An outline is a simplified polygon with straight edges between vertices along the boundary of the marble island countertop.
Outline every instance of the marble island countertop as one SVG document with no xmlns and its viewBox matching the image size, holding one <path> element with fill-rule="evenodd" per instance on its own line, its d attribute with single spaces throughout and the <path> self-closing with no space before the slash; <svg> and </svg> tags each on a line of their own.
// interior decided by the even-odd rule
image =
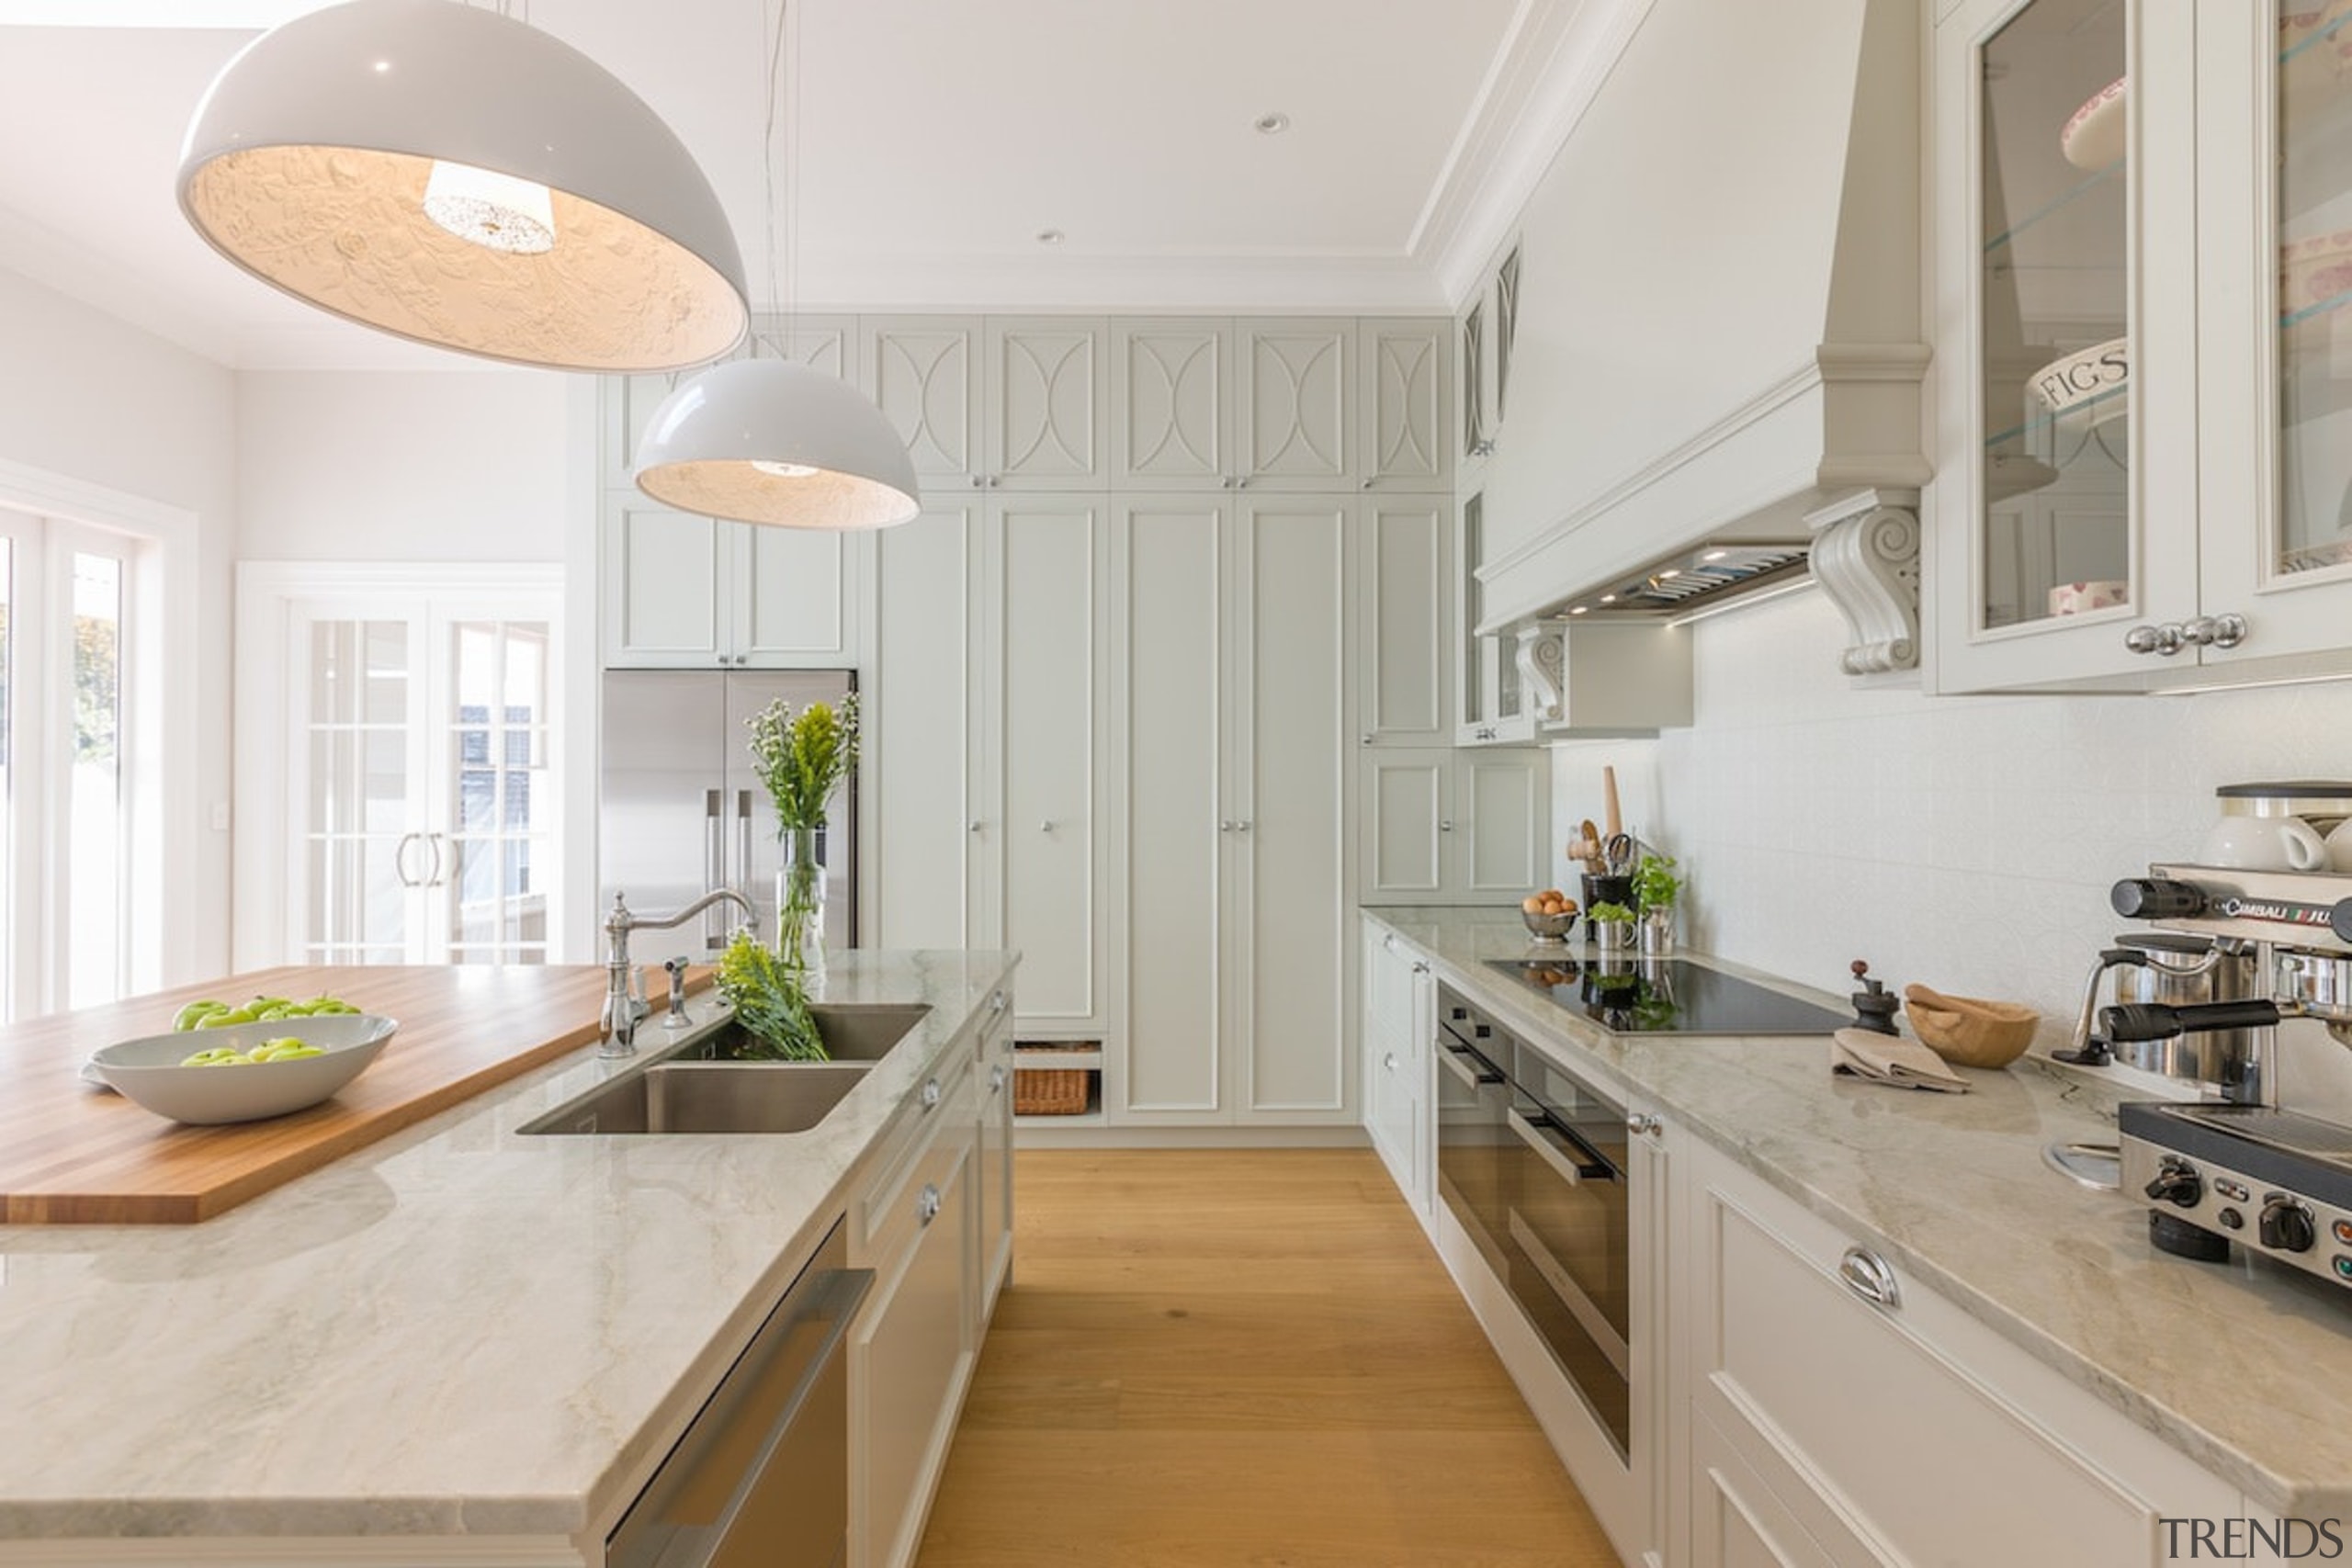
<svg viewBox="0 0 2352 1568">
<path fill-rule="evenodd" d="M 1532 947 L 1515 909 L 1396 908 L 1364 911 L 1432 960 L 1441 979 L 1603 1082 L 1669 1117 L 1818 1214 L 1868 1240 L 1893 1262 L 2270 1509 L 2310 1517 L 2352 1509 L 2352 1292 L 2241 1256 L 2223 1267 L 2155 1254 L 2146 1240 L 2144 1200 L 2077 1186 L 2043 1164 L 2042 1148 L 2055 1141 L 2114 1141 L 2114 1091 L 2092 1077 L 2032 1056 L 2001 1072 L 1968 1071 L 1972 1093 L 1943 1096 L 1831 1077 L 1819 1037 L 1620 1036 L 1487 968 L 1487 960 L 1556 957 L 1562 949 Z M 1829 1007 L 1841 999 L 1695 953 L 1678 953 Z"/>
<path fill-rule="evenodd" d="M 558 1562 L 593 1549 L 823 1235 L 861 1156 L 941 1050 L 961 1038 L 1016 963 L 1009 953 L 855 953 L 833 956 L 820 998 L 838 1002 L 928 1002 L 932 1011 L 817 1130 L 789 1136 L 523 1136 L 520 1125 L 630 1066 L 582 1050 L 209 1221 L 193 1226 L 0 1226 L 0 1562 L 30 1559 L 74 1538 L 394 1538 L 457 1540 L 513 1562 Z M 665 1036 L 649 1021 L 639 1048 L 650 1055 Z M 181 1561 L 231 1561 L 190 1544 Z"/>
</svg>

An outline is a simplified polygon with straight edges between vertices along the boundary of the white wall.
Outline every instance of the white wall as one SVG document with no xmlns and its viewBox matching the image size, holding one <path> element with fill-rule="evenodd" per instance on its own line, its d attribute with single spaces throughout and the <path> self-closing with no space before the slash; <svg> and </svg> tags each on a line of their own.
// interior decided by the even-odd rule
<svg viewBox="0 0 2352 1568">
<path fill-rule="evenodd" d="M 178 716 L 193 756 L 169 792 L 178 844 L 167 845 L 166 981 L 174 983 L 225 972 L 228 953 L 225 903 L 230 873 L 228 836 L 210 828 L 210 808 L 230 799 L 230 669 L 232 565 L 236 554 L 238 484 L 234 376 L 223 367 L 12 273 L 0 272 L 0 462 L 170 507 L 195 518 L 194 564 L 187 609 L 194 615 L 194 716 Z"/>
<path fill-rule="evenodd" d="M 547 371 L 462 369 L 447 372 L 246 372 L 238 376 L 235 436 L 242 489 L 242 558 L 272 560 L 554 561 L 565 558 L 567 502 L 576 482 L 570 424 L 572 377 Z"/>
<path fill-rule="evenodd" d="M 1826 596 L 1812 591 L 1696 624 L 1696 724 L 1645 742 L 1577 742 L 1554 748 L 1555 822 L 1599 816 L 1600 766 L 1616 766 L 1629 829 L 1679 858 L 1690 879 L 1683 935 L 1691 945 L 1835 992 L 1849 990 L 1847 964 L 1860 956 L 1895 989 L 1914 980 L 1951 993 L 2018 999 L 2071 1021 L 2091 961 L 2114 934 L 2132 927 L 2109 910 L 2109 886 L 2156 860 L 2193 856 L 2217 812 L 2216 785 L 2264 779 L 2352 779 L 2352 682 L 2169 697 L 1925 697 L 1907 690 L 1854 690 L 1834 669 L 1846 628 Z M 2318 1043 L 2327 1071 L 2352 1077 L 2352 1056 L 2302 1024 Z"/>
</svg>

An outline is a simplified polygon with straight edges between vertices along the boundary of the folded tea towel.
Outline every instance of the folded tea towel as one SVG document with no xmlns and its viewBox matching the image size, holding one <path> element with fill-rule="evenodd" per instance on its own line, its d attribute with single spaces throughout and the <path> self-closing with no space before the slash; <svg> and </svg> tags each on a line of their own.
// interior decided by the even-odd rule
<svg viewBox="0 0 2352 1568">
<path fill-rule="evenodd" d="M 1830 1064 L 1834 1074 L 1858 1077 L 1894 1087 L 1965 1093 L 1970 1086 L 1935 1053 L 1917 1041 L 1849 1027 L 1837 1030 L 1830 1038 Z"/>
</svg>

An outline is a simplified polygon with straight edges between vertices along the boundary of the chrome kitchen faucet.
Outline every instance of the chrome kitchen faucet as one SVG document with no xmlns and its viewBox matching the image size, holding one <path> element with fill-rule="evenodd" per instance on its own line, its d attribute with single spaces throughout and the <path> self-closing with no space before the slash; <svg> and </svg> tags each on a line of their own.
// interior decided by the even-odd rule
<svg viewBox="0 0 2352 1568">
<path fill-rule="evenodd" d="M 671 916 L 658 918 L 638 917 L 626 907 L 624 893 L 617 891 L 604 925 L 608 945 L 608 985 L 600 1021 L 605 1034 L 596 1055 L 603 1058 L 624 1057 L 635 1054 L 634 1037 L 637 1025 L 649 1009 L 630 989 L 629 933 L 636 929 L 659 930 L 673 929 L 699 915 L 718 902 L 732 901 L 745 913 L 741 928 L 757 936 L 759 913 L 750 900 L 731 887 L 713 890 Z"/>
</svg>

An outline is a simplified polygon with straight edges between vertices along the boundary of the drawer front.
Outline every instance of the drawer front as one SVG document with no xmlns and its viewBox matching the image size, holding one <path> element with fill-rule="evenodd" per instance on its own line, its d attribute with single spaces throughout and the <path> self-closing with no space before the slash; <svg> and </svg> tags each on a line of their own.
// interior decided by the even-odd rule
<svg viewBox="0 0 2352 1568">
<path fill-rule="evenodd" d="M 852 1250 L 858 1263 L 876 1269 L 886 1281 L 915 1239 L 919 1229 L 914 1199 L 925 1184 L 940 1186 L 943 1174 L 964 1157 L 978 1134 L 971 1096 L 976 1082 L 971 1054 L 958 1049 L 936 1065 L 899 1113 L 899 1124 L 886 1137 L 896 1144 L 895 1155 L 884 1160 L 860 1199 L 854 1204 L 853 1227 L 861 1245 Z M 935 1099 L 927 1106 L 921 1101 L 936 1084 Z"/>
<path fill-rule="evenodd" d="M 1871 1305 L 1839 1278 L 1852 1239 L 1708 1150 L 1694 1219 L 1694 1404 L 1768 1475 L 1782 1469 L 1815 1495 L 1785 1499 L 1802 1517 L 1819 1507 L 1892 1559 L 1922 1564 L 1996 1562 L 2148 1563 L 2158 1556 L 2161 1516 L 2232 1511 L 2237 1495 L 2190 1461 L 1906 1276 L 1891 1273 L 1899 1305 Z M 1839 1524 L 1814 1529 L 1826 1540 Z"/>
<path fill-rule="evenodd" d="M 1692 1420 L 1691 1562 L 1695 1568 L 1838 1568 L 1838 1562 L 1802 1527 L 1789 1508 L 1709 1419 L 1701 1415 Z"/>
</svg>

